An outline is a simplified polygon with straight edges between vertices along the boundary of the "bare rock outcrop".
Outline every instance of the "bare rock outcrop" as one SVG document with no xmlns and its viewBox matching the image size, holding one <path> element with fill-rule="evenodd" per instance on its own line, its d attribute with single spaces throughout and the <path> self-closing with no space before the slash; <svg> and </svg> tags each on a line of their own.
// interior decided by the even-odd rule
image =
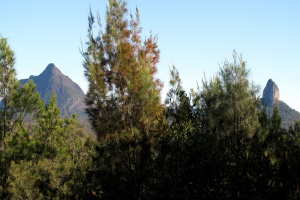
<svg viewBox="0 0 300 200">
<path fill-rule="evenodd" d="M 268 107 L 273 107 L 278 103 L 280 96 L 279 89 L 275 82 L 270 79 L 269 79 L 266 86 L 263 91 L 263 99 L 262 97 L 264 104 Z"/>
</svg>

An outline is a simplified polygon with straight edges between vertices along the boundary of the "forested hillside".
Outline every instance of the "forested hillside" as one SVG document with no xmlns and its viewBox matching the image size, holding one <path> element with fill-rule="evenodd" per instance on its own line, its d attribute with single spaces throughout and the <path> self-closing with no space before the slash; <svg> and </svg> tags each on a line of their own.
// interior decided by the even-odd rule
<svg viewBox="0 0 300 200">
<path fill-rule="evenodd" d="M 294 126 L 296 121 L 297 122 L 300 121 L 300 113 L 294 109 L 293 109 L 284 102 L 282 101 L 278 101 L 275 105 L 271 107 L 267 107 L 266 110 L 268 117 L 271 117 L 273 112 L 274 107 L 277 107 L 279 111 L 279 113 L 282 119 L 281 124 L 282 127 L 288 130 L 290 126 Z M 264 105 L 262 102 L 260 108 L 261 110 Z"/>
<path fill-rule="evenodd" d="M 174 65 L 170 71 L 169 91 L 165 103 L 161 103 L 160 94 L 163 84 L 156 76 L 160 53 L 156 37 L 151 34 L 143 40 L 138 9 L 134 15 L 129 15 L 125 0 L 109 0 L 106 16 L 106 27 L 101 27 L 101 20 L 97 21 L 91 11 L 88 17 L 88 29 L 87 40 L 81 51 L 83 58 L 84 75 L 90 84 L 85 98 L 86 112 L 94 132 L 95 138 L 86 133 L 74 115 L 70 117 L 61 117 L 54 92 L 48 104 L 42 100 L 32 80 L 22 85 L 16 77 L 15 65 L 15 55 L 6 38 L 0 37 L 0 95 L 3 105 L 0 110 L 0 199 L 170 199 L 300 199 L 299 173 L 300 141 L 300 121 L 287 130 L 281 127 L 281 119 L 277 106 L 273 110 L 272 116 L 268 117 L 266 109 L 259 110 L 260 101 L 257 86 L 248 80 L 249 70 L 242 56 L 234 51 L 232 58 L 223 62 L 213 79 L 202 79 L 202 86 L 189 92 L 183 89 L 179 73 Z"/>
</svg>

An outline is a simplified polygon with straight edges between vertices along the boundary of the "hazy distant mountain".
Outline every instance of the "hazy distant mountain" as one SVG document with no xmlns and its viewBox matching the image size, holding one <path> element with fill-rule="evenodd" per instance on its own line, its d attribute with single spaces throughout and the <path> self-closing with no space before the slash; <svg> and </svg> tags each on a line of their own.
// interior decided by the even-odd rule
<svg viewBox="0 0 300 200">
<path fill-rule="evenodd" d="M 58 106 L 61 110 L 62 114 L 66 114 L 70 115 L 73 113 L 84 114 L 84 105 L 85 107 L 84 101 L 85 95 L 81 88 L 67 76 L 63 75 L 59 69 L 51 62 L 46 68 L 40 75 L 36 76 L 31 75 L 28 79 L 24 79 L 20 80 L 22 85 L 28 82 L 31 78 L 37 86 L 37 89 L 41 96 L 44 100 L 46 104 L 48 104 L 53 90 L 57 97 Z"/>
<path fill-rule="evenodd" d="M 262 105 L 266 105 L 267 109 L 267 111 L 271 117 L 271 115 L 274 107 L 278 106 L 279 111 L 282 118 L 282 125 L 284 128 L 288 128 L 289 126 L 294 124 L 295 121 L 300 121 L 300 113 L 297 111 L 291 108 L 284 102 L 279 100 L 280 95 L 278 86 L 277 86 L 275 82 L 273 82 L 271 78 L 267 83 L 266 87 L 264 89 L 263 94 L 263 98 L 261 99 Z"/>
</svg>

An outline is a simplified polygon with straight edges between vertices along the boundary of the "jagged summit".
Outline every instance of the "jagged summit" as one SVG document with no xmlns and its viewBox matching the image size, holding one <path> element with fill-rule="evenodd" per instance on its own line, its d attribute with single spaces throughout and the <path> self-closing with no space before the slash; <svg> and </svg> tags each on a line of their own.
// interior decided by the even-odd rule
<svg viewBox="0 0 300 200">
<path fill-rule="evenodd" d="M 280 97 L 279 90 L 279 89 L 275 82 L 271 79 L 269 79 L 266 86 L 263 91 L 263 101 L 267 107 L 274 107 L 278 102 Z"/>
<path fill-rule="evenodd" d="M 61 109 L 62 113 L 66 113 L 70 115 L 73 113 L 84 113 L 84 105 L 85 107 L 84 101 L 85 95 L 81 88 L 67 76 L 66 76 L 51 62 L 40 75 L 36 76 L 31 75 L 28 79 L 22 79 L 20 84 L 24 84 L 31 79 L 37 85 L 37 89 L 41 96 L 44 100 L 46 104 L 49 103 L 50 98 L 52 94 L 52 91 L 54 91 L 57 97 L 58 107 Z"/>
</svg>

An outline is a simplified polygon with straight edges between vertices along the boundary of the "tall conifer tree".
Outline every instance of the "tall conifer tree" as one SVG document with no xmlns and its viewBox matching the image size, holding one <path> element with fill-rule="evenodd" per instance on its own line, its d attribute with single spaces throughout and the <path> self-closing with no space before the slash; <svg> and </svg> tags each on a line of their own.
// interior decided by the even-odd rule
<svg viewBox="0 0 300 200">
<path fill-rule="evenodd" d="M 257 109 L 259 105 L 259 100 L 257 96 L 258 89 L 248 81 L 248 71 L 246 68 L 246 62 L 234 50 L 233 55 L 233 62 L 225 61 L 218 75 L 209 82 L 205 80 L 203 83 L 202 100 L 202 107 L 204 111 L 204 118 L 207 123 L 208 131 L 216 135 L 218 152 L 220 152 L 220 158 L 227 168 L 222 170 L 229 174 L 221 173 L 223 181 L 219 181 L 226 184 L 221 184 L 220 188 L 225 187 L 228 194 L 222 194 L 229 198 L 248 198 L 255 193 L 247 185 L 254 184 L 247 167 L 251 165 L 249 155 L 250 147 L 250 141 L 257 132 L 259 127 L 258 118 L 258 113 Z"/>
<path fill-rule="evenodd" d="M 7 38 L 1 38 L 0 43 L 0 99 L 3 105 L 2 109 L 1 110 L 2 117 L 1 124 L 1 138 L 6 136 L 5 135 L 8 130 L 8 112 L 9 102 L 13 92 L 16 87 L 16 73 L 14 68 L 15 60 L 14 53 L 11 49 L 7 42 Z"/>
<path fill-rule="evenodd" d="M 90 12 L 88 35 L 87 50 L 83 52 L 84 60 L 85 75 L 89 82 L 89 87 L 86 99 L 87 110 L 91 123 L 102 146 L 99 150 L 100 155 L 106 155 L 109 162 L 105 162 L 108 169 L 113 169 L 105 173 L 106 175 L 111 173 L 112 177 L 108 177 L 105 181 L 110 181 L 114 180 L 114 183 L 105 182 L 106 187 L 111 184 L 108 188 L 101 188 L 109 193 L 118 193 L 122 195 L 126 194 L 132 198 L 138 198 L 141 194 L 146 174 L 146 161 L 151 158 L 151 140 L 156 118 L 161 109 L 160 98 L 161 82 L 155 78 L 160 52 L 157 45 L 157 38 L 151 35 L 143 43 L 140 36 L 141 30 L 138 10 L 137 8 L 135 18 L 131 15 L 129 19 L 127 17 L 127 9 L 125 0 L 110 0 L 107 8 L 106 19 L 106 27 L 104 31 L 101 28 L 100 19 L 98 19 L 100 30 L 97 36 L 93 36 L 94 16 Z M 117 192 L 118 188 L 124 192 Z"/>
<path fill-rule="evenodd" d="M 36 90 L 36 86 L 32 81 L 22 86 L 20 84 L 16 77 L 16 73 L 14 68 L 15 60 L 14 54 L 7 42 L 7 38 L 1 38 L 0 41 L 0 163 L 0 199 L 9 198 L 8 188 L 10 183 L 8 182 L 10 166 L 13 161 L 18 162 L 23 159 L 27 159 L 31 158 L 29 144 L 29 136 L 25 119 L 31 120 L 36 113 L 37 113 L 42 102 L 40 96 Z"/>
<path fill-rule="evenodd" d="M 8 170 L 9 166 L 6 153 L 6 136 L 9 131 L 9 102 L 13 92 L 16 87 L 16 75 L 14 67 L 15 61 L 14 53 L 11 49 L 7 42 L 7 38 L 1 38 L 0 41 L 0 90 L 1 110 L 0 115 L 1 113 L 0 121 L 1 125 L 0 130 L 0 140 L 1 144 L 0 148 L 1 150 L 0 177 L 0 197 L 3 199 L 6 195 L 6 189 L 8 186 L 7 177 L 8 179 Z"/>
</svg>

